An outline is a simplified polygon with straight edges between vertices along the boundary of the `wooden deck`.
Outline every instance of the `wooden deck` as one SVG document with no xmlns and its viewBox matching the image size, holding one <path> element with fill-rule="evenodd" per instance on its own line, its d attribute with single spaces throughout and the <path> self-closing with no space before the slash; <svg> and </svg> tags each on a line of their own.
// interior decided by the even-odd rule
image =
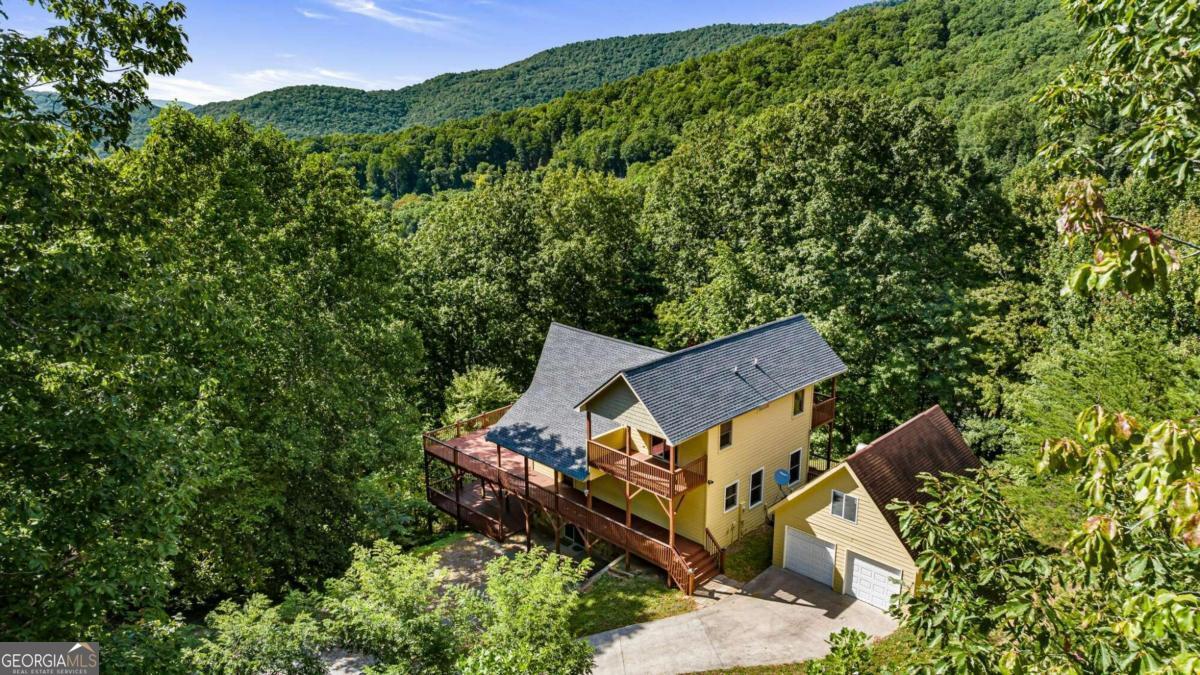
<svg viewBox="0 0 1200 675">
<path fill-rule="evenodd" d="M 485 438 L 488 427 L 462 422 L 450 434 L 441 429 L 424 436 L 428 499 L 438 508 L 499 541 L 514 530 L 497 516 L 500 497 L 519 499 L 525 512 L 524 525 L 528 527 L 530 513 L 536 508 L 545 512 L 559 529 L 565 522 L 573 525 L 589 537 L 596 537 L 664 569 L 675 584 L 690 594 L 698 583 L 717 573 L 719 565 L 718 553 L 708 551 L 704 545 L 676 534 L 673 549 L 668 543 L 669 533 L 665 528 L 632 514 L 627 527 L 625 510 L 596 498 L 588 504 L 587 496 L 564 481 L 534 471 L 524 456 L 490 443 Z M 433 459 L 451 467 L 452 481 L 429 480 L 429 463 Z M 490 491 L 491 499 L 480 499 Z"/>
</svg>

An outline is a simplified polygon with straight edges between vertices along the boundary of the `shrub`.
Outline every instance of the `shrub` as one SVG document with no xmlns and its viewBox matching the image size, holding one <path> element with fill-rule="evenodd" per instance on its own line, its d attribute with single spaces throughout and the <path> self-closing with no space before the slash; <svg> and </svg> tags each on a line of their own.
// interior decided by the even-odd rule
<svg viewBox="0 0 1200 675">
<path fill-rule="evenodd" d="M 207 618 L 214 635 L 203 640 L 199 647 L 188 651 L 195 669 L 204 672 L 256 675 L 262 673 L 285 673 L 297 675 L 317 675 L 326 672 L 318 654 L 328 644 L 319 623 L 308 613 L 302 611 L 289 622 L 284 620 L 278 607 L 273 607 L 265 596 L 256 593 L 241 607 L 230 601 L 224 601 Z"/>
</svg>

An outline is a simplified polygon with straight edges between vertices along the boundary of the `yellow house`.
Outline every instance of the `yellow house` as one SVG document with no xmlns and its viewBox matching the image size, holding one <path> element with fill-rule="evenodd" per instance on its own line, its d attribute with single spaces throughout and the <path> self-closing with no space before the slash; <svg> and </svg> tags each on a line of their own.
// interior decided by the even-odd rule
<svg viewBox="0 0 1200 675">
<path fill-rule="evenodd" d="M 918 473 L 960 473 L 979 467 L 979 462 L 941 408 L 936 405 L 852 454 L 836 467 L 788 495 L 769 510 L 774 518 L 773 563 L 886 610 L 896 592 L 919 581 L 912 548 L 901 536 L 897 515 L 885 506 L 893 501 L 922 502 Z"/>
<path fill-rule="evenodd" d="M 429 501 L 459 519 L 501 539 L 514 529 L 529 528 L 531 517 L 541 514 L 553 525 L 556 539 L 567 524 L 590 545 L 598 539 L 664 568 L 671 582 L 690 592 L 697 584 L 720 571 L 724 549 L 748 531 L 765 523 L 771 506 L 829 466 L 828 447 L 825 457 L 811 457 L 810 432 L 834 421 L 837 377 L 847 368 L 804 317 L 797 315 L 671 353 L 556 324 L 550 326 L 531 385 L 512 406 L 424 434 Z M 451 467 L 449 472 L 430 471 L 438 463 Z"/>
</svg>

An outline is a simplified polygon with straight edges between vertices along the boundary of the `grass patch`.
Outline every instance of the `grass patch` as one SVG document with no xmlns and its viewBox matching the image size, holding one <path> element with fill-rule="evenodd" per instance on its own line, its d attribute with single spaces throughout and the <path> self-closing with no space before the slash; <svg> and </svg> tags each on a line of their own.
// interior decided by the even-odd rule
<svg viewBox="0 0 1200 675">
<path fill-rule="evenodd" d="M 418 556 L 426 556 L 448 546 L 463 540 L 470 536 L 471 532 L 466 530 L 460 530 L 448 534 L 428 543 L 409 550 L 408 553 Z"/>
<path fill-rule="evenodd" d="M 657 577 L 637 575 L 630 578 L 622 578 L 606 575 L 594 583 L 580 598 L 580 605 L 572 619 L 571 625 L 573 633 L 580 637 L 637 623 L 664 618 L 696 610 L 695 601 L 678 590 L 666 588 L 664 581 Z"/>
<path fill-rule="evenodd" d="M 764 526 L 746 534 L 737 542 L 728 549 L 726 553 L 724 574 L 733 579 L 743 582 L 748 582 L 772 565 L 771 554 L 773 535 L 773 530 L 769 527 Z"/>
<path fill-rule="evenodd" d="M 875 673 L 887 672 L 892 673 L 905 673 L 911 667 L 924 661 L 924 657 L 928 654 L 928 648 L 909 631 L 903 627 L 872 644 L 870 666 L 866 672 Z M 736 675 L 803 675 L 809 672 L 809 665 L 815 662 L 810 660 L 798 663 L 749 667 L 741 667 L 707 672 L 699 675 L 731 674 Z"/>
</svg>

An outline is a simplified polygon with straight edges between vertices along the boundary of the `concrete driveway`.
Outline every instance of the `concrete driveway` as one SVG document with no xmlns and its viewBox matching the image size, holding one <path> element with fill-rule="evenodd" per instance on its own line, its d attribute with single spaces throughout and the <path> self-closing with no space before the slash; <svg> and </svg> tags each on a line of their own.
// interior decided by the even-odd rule
<svg viewBox="0 0 1200 675">
<path fill-rule="evenodd" d="M 652 622 L 629 626 L 591 636 L 587 639 L 596 648 L 595 673 L 666 674 L 685 673 L 734 667 L 792 663 L 823 656 L 828 653 L 827 636 L 844 627 L 854 628 L 873 636 L 884 636 L 896 629 L 896 622 L 880 610 L 787 571 L 772 567 L 745 586 L 740 594 L 731 595 L 701 610 Z"/>
</svg>

